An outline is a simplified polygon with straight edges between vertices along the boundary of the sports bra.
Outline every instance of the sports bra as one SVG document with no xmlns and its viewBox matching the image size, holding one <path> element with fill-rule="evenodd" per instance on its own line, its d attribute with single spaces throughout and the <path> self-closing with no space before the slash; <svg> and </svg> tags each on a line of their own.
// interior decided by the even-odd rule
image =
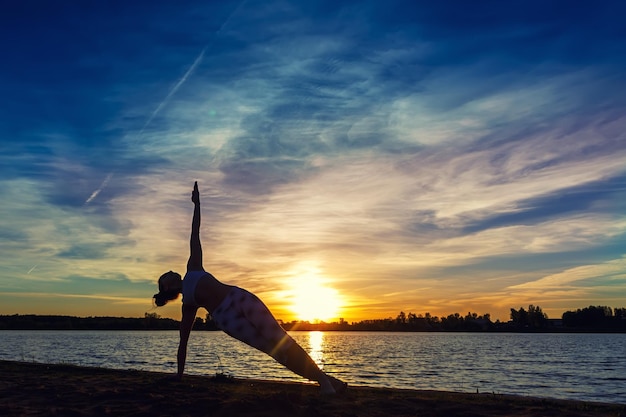
<svg viewBox="0 0 626 417">
<path fill-rule="evenodd" d="M 187 305 L 198 306 L 198 305 L 195 299 L 195 290 L 200 278 L 208 274 L 206 271 L 199 270 L 201 271 L 188 271 L 185 275 L 182 281 L 182 302 Z"/>
</svg>

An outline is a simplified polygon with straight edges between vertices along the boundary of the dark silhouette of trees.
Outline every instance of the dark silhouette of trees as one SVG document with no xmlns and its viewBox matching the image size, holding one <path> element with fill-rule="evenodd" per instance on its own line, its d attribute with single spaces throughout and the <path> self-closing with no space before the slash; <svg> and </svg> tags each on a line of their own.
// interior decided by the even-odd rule
<svg viewBox="0 0 626 417">
<path fill-rule="evenodd" d="M 407 320 L 406 314 L 402 311 L 401 311 L 397 317 L 396 320 L 397 323 L 402 324 L 406 324 Z"/>
<path fill-rule="evenodd" d="M 542 329 L 546 328 L 548 321 L 548 316 L 543 312 L 539 306 L 529 305 L 527 312 L 522 306 L 518 311 L 511 307 L 511 312 L 510 317 L 512 326 L 513 326 L 519 329 Z"/>
<path fill-rule="evenodd" d="M 510 322 L 492 322 L 489 312 L 482 315 L 469 311 L 465 316 L 458 313 L 450 314 L 440 318 L 428 312 L 423 315 L 402 311 L 394 318 L 377 319 L 348 323 L 343 319 L 333 323 L 320 322 L 316 323 L 294 321 L 280 324 L 287 330 L 352 331 L 382 331 L 405 332 L 440 331 L 462 332 L 485 331 L 523 332 L 559 331 L 594 332 L 626 332 L 626 308 L 612 308 L 604 306 L 592 306 L 563 313 L 562 320 L 550 320 L 539 306 L 529 305 L 527 310 L 522 307 L 518 309 L 510 308 Z M 97 317 L 82 317 L 40 315 L 20 315 L 0 316 L 0 330 L 158 330 L 178 330 L 180 322 L 169 318 L 161 318 L 157 313 L 146 313 L 143 318 Z M 209 313 L 205 319 L 198 317 L 194 324 L 194 330 L 214 331 L 219 330 Z"/>
<path fill-rule="evenodd" d="M 567 328 L 586 330 L 594 329 L 608 331 L 626 331 L 626 308 L 617 308 L 613 309 L 607 306 L 590 306 L 574 311 L 566 311 L 562 316 L 563 326 Z"/>
<path fill-rule="evenodd" d="M 519 311 L 513 308 L 511 308 L 510 318 L 513 325 L 517 327 L 526 327 L 528 324 L 528 314 L 524 309 L 522 306 L 519 310 Z"/>
<path fill-rule="evenodd" d="M 443 330 L 456 331 L 461 330 L 464 326 L 464 320 L 459 313 L 449 314 L 447 317 L 442 317 L 441 322 L 441 326 Z"/>
<path fill-rule="evenodd" d="M 179 328 L 179 322 L 173 319 L 161 318 L 155 313 L 146 313 L 143 318 L 103 317 L 81 317 L 65 316 L 43 315 L 22 315 L 0 316 L 0 329 L 5 330 L 120 330 L 171 330 Z"/>
</svg>

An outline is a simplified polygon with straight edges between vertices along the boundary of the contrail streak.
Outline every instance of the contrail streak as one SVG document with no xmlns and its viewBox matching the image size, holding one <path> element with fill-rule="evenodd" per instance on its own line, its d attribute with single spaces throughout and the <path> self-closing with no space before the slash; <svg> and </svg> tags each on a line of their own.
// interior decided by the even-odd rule
<svg viewBox="0 0 626 417">
<path fill-rule="evenodd" d="M 84 205 L 85 205 L 89 204 L 92 200 L 96 198 L 101 191 L 106 187 L 113 175 L 113 173 L 109 173 L 104 180 L 98 189 L 97 188 L 85 202 Z"/>
<path fill-rule="evenodd" d="M 166 96 L 157 107 L 153 112 L 144 125 L 139 133 L 140 136 L 143 132 L 156 116 L 169 101 L 171 98 L 180 88 L 186 81 L 201 61 L 208 47 L 209 46 L 205 46 L 201 52 L 187 71 L 181 78 L 172 88 Z"/>
<path fill-rule="evenodd" d="M 174 95 L 187 80 L 202 60 L 207 49 L 213 45 L 215 39 L 214 39 L 205 46 L 187 71 L 171 89 L 166 96 L 152 113 L 138 134 L 138 137 L 142 135 L 146 128 L 150 125 L 153 120 L 168 103 L 173 95 Z M 233 10 L 214 34 L 218 35 L 230 21 L 234 15 L 238 12 L 246 0 L 242 0 L 234 10 Z"/>
<path fill-rule="evenodd" d="M 238 5 L 233 11 L 222 24 L 216 32 L 216 34 L 219 34 L 222 30 L 230 21 L 232 17 L 233 16 L 238 12 L 246 1 L 247 0 L 242 0 Z"/>
</svg>

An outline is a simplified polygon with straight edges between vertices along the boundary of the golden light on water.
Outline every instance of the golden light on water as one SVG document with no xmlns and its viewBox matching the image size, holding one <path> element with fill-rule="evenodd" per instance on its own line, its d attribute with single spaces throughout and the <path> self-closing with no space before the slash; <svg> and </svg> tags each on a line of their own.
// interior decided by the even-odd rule
<svg viewBox="0 0 626 417">
<path fill-rule="evenodd" d="M 297 271 L 294 277 L 290 279 L 291 295 L 292 302 L 290 308 L 296 316 L 297 320 L 313 322 L 322 321 L 328 322 L 338 319 L 341 313 L 343 305 L 343 301 L 338 291 L 331 287 L 320 277 L 317 268 L 307 267 Z"/>
<path fill-rule="evenodd" d="M 324 363 L 323 346 L 323 340 L 324 336 L 322 332 L 318 331 L 310 331 L 308 337 L 309 335 L 309 355 L 315 362 L 321 369 Z"/>
</svg>

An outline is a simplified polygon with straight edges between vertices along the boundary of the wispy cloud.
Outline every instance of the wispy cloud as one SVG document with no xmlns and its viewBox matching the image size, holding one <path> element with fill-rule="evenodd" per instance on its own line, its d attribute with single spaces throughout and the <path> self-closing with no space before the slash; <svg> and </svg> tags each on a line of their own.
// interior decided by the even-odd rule
<svg viewBox="0 0 626 417">
<path fill-rule="evenodd" d="M 512 289 L 552 290 L 573 284 L 579 284 L 583 281 L 588 280 L 600 279 L 605 283 L 610 285 L 612 281 L 619 280 L 624 285 L 626 285 L 626 256 L 621 258 L 608 261 L 600 264 L 579 266 L 554 274 L 543 277 L 537 280 L 511 286 Z"/>
</svg>

